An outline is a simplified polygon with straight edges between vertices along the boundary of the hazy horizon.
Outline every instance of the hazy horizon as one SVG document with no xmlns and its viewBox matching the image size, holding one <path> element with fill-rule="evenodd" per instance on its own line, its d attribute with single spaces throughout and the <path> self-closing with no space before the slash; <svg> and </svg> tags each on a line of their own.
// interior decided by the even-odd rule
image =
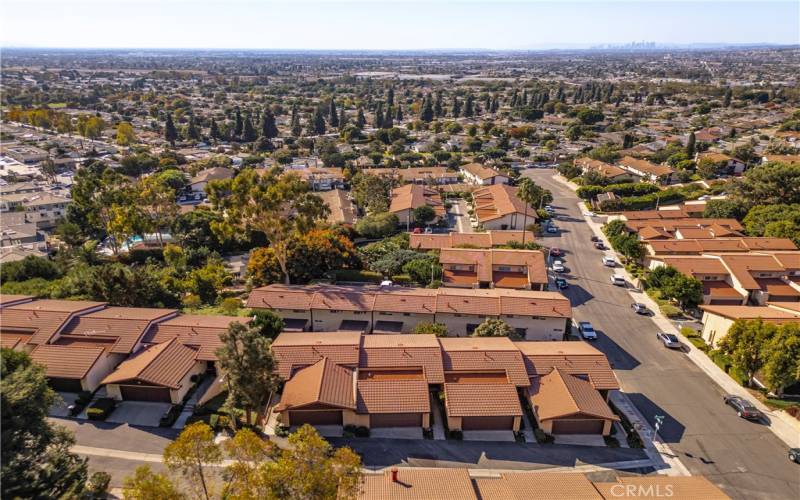
<svg viewBox="0 0 800 500">
<path fill-rule="evenodd" d="M 342 2 L 322 0 L 306 2 L 239 0 L 220 2 L 205 0 L 138 0 L 91 0 L 54 2 L 50 0 L 5 0 L 2 9 L 2 48 L 83 49 L 154 49 L 332 51 L 443 51 L 460 50 L 493 51 L 584 49 L 604 45 L 625 45 L 634 42 L 653 42 L 660 46 L 793 45 L 800 44 L 800 2 L 784 1 L 709 0 L 703 1 L 658 1 L 572 0 L 563 2 L 533 1 L 508 1 L 498 2 L 429 0 L 425 2 L 375 1 Z"/>
</svg>

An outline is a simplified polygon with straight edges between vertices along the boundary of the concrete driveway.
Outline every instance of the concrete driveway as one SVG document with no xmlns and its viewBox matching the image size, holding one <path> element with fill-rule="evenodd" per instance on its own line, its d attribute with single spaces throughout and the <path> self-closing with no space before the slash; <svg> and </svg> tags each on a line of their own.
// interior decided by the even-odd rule
<svg viewBox="0 0 800 500">
<path fill-rule="evenodd" d="M 171 403 L 155 402 L 123 401 L 118 403 L 117 407 L 105 421 L 112 423 L 124 423 L 133 426 L 143 426 L 158 427 L 160 419 L 167 411 L 171 407 Z"/>
<path fill-rule="evenodd" d="M 55 403 L 48 411 L 48 415 L 52 417 L 70 417 L 68 407 L 74 403 L 77 399 L 78 395 L 77 393 L 57 392 L 61 399 L 61 400 Z"/>
<path fill-rule="evenodd" d="M 370 436 L 374 438 L 399 439 L 423 439 L 423 432 L 421 427 L 387 427 L 385 428 L 374 428 L 370 429 Z"/>
<path fill-rule="evenodd" d="M 514 442 L 515 439 L 513 431 L 507 430 L 474 430 L 470 431 L 463 431 L 463 440 L 468 441 L 478 441 L 501 442 Z"/>
</svg>

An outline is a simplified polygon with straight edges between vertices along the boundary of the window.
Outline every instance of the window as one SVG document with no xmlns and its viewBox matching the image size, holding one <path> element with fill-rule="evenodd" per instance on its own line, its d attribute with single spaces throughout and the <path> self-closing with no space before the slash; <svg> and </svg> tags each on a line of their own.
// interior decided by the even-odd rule
<svg viewBox="0 0 800 500">
<path fill-rule="evenodd" d="M 308 311 L 303 310 L 295 309 L 293 310 L 292 311 L 292 312 L 297 313 L 304 313 Z"/>
<path fill-rule="evenodd" d="M 364 311 L 353 311 L 353 314 L 356 315 L 361 315 L 368 314 Z"/>
<path fill-rule="evenodd" d="M 342 311 L 340 310 L 331 310 L 328 312 L 333 313 L 339 313 Z"/>
<path fill-rule="evenodd" d="M 408 312 L 404 313 L 403 312 L 403 316 L 411 316 L 411 313 L 406 313 Z"/>
<path fill-rule="evenodd" d="M 502 272 L 508 272 L 512 271 L 511 267 L 507 266 L 498 266 L 498 270 Z"/>
</svg>

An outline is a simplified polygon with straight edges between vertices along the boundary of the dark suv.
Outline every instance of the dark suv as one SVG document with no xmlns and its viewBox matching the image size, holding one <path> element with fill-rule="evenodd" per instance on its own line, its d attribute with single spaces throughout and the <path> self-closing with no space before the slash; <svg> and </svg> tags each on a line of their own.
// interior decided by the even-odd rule
<svg viewBox="0 0 800 500">
<path fill-rule="evenodd" d="M 758 421 L 762 419 L 763 415 L 761 411 L 757 409 L 754 405 L 742 397 L 734 395 L 727 395 L 722 398 L 726 404 L 732 407 L 736 410 L 739 417 L 749 420 Z"/>
</svg>

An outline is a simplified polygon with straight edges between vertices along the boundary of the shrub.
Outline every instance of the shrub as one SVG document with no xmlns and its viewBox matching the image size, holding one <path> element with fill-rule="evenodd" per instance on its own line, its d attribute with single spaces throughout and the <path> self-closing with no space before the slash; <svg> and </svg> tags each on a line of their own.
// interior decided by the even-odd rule
<svg viewBox="0 0 800 500">
<path fill-rule="evenodd" d="M 370 435 L 370 429 L 364 426 L 360 426 L 356 428 L 354 433 L 356 437 L 369 437 Z"/>
<path fill-rule="evenodd" d="M 89 420 L 94 420 L 101 421 L 107 418 L 116 406 L 116 401 L 112 398 L 100 398 L 93 403 L 86 412 Z"/>
<path fill-rule="evenodd" d="M 546 433 L 540 428 L 536 428 L 534 431 L 534 435 L 538 444 L 548 444 L 553 443 L 555 439 L 553 436 Z"/>
<path fill-rule="evenodd" d="M 182 410 L 182 405 L 172 405 L 165 413 L 160 419 L 159 424 L 160 427 L 171 427 L 175 422 L 180 414 Z"/>
<path fill-rule="evenodd" d="M 275 435 L 279 437 L 288 437 L 290 433 L 289 430 L 289 426 L 283 425 L 278 425 L 275 430 Z"/>
<path fill-rule="evenodd" d="M 660 305 L 660 310 L 662 314 L 670 318 L 673 318 L 682 316 L 680 309 L 670 304 Z"/>
<path fill-rule="evenodd" d="M 407 274 L 396 274 L 398 275 L 391 276 L 391 280 L 396 284 L 401 285 L 410 285 L 415 281 Z"/>
<path fill-rule="evenodd" d="M 382 238 L 394 234 L 397 230 L 399 224 L 399 220 L 397 216 L 389 212 L 380 213 L 369 215 L 357 221 L 354 227 L 358 233 L 367 238 Z"/>
<path fill-rule="evenodd" d="M 218 414 L 212 414 L 209 418 L 209 425 L 212 429 L 217 430 L 219 425 L 219 421 L 220 415 Z"/>
<path fill-rule="evenodd" d="M 604 436 L 604 440 L 607 446 L 611 448 L 619 448 L 620 444 L 618 440 L 614 437 L 610 436 Z"/>
<path fill-rule="evenodd" d="M 450 430 L 448 435 L 450 439 L 457 440 L 463 440 L 463 432 L 460 430 Z"/>
<path fill-rule="evenodd" d="M 336 281 L 343 281 L 380 283 L 384 277 L 381 274 L 376 272 L 363 270 L 339 270 L 335 272 L 334 277 Z"/>
</svg>

